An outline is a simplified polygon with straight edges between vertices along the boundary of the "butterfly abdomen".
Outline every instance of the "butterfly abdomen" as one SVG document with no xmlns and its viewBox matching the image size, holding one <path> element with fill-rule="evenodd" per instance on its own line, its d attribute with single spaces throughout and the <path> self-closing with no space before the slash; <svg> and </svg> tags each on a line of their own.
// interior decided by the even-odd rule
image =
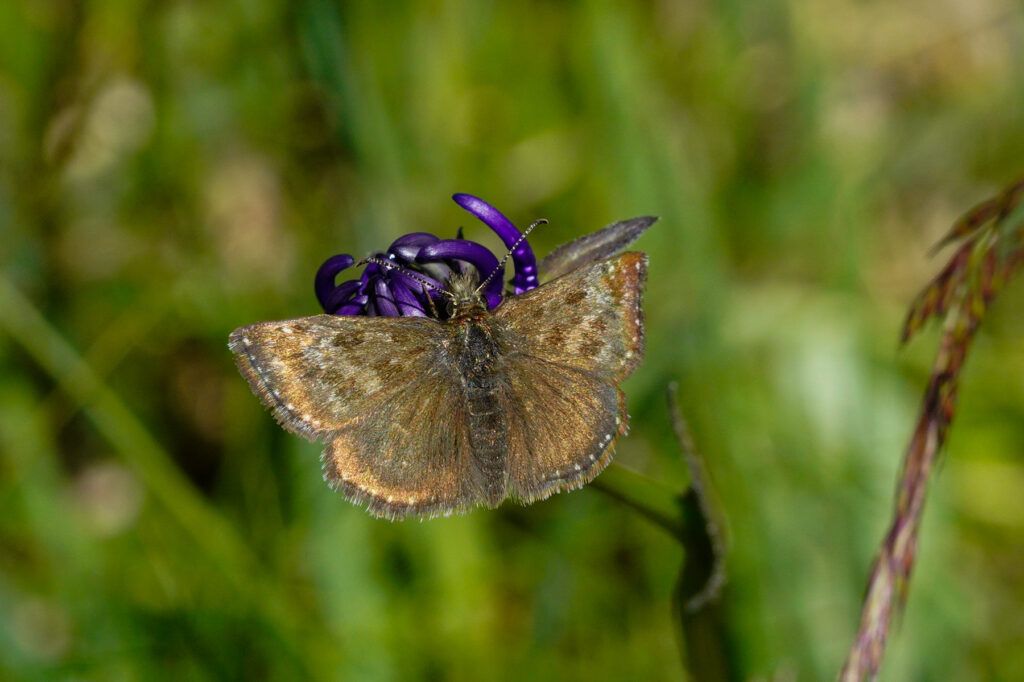
<svg viewBox="0 0 1024 682">
<path fill-rule="evenodd" d="M 505 417 L 501 412 L 497 396 L 501 379 L 497 369 L 500 353 L 500 347 L 492 326 L 485 321 L 469 321 L 463 323 L 459 368 L 464 388 L 469 419 L 470 447 L 472 453 L 474 474 L 473 481 L 477 495 L 490 507 L 496 507 L 507 496 L 507 426 Z"/>
</svg>

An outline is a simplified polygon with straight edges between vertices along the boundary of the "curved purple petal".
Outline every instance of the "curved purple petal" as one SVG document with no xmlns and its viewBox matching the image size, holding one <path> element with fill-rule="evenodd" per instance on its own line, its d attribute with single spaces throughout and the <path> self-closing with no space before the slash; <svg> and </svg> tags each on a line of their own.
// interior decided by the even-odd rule
<svg viewBox="0 0 1024 682">
<path fill-rule="evenodd" d="M 349 303 L 338 309 L 334 314 L 341 316 L 358 316 L 364 314 L 364 306 L 360 304 Z"/>
<path fill-rule="evenodd" d="M 406 316 L 419 316 L 423 317 L 427 316 L 424 305 L 414 291 L 407 286 L 405 279 L 396 278 L 391 281 L 391 287 L 396 305 L 397 305 L 401 315 Z"/>
<path fill-rule="evenodd" d="M 393 253 L 408 262 L 414 262 L 419 251 L 424 246 L 435 243 L 441 239 L 435 235 L 424 232 L 417 232 L 407 234 L 397 239 L 389 246 L 387 250 L 389 254 Z"/>
<path fill-rule="evenodd" d="M 350 301 L 346 303 L 336 310 L 332 314 L 346 316 L 356 316 L 366 314 L 366 308 L 368 304 L 369 297 L 365 295 L 360 295 L 355 297 Z"/>
<path fill-rule="evenodd" d="M 446 239 L 448 240 L 440 240 L 434 244 L 423 247 L 417 257 L 417 263 L 431 263 L 448 259 L 464 261 L 476 268 L 481 278 L 485 277 L 499 266 L 499 261 L 488 249 L 479 243 L 468 240 Z"/>
<path fill-rule="evenodd" d="M 359 291 L 360 283 L 358 280 L 349 280 L 336 287 L 329 294 L 326 301 L 322 302 L 322 306 L 325 312 L 332 313 L 346 303 Z"/>
<path fill-rule="evenodd" d="M 480 274 L 481 281 L 492 273 L 499 265 L 499 261 L 487 248 L 480 244 L 469 240 L 459 240 L 451 239 L 438 241 L 434 244 L 423 247 L 417 257 L 417 262 L 430 262 L 438 260 L 450 259 L 464 261 L 473 266 Z M 483 293 L 489 309 L 494 308 L 501 302 L 502 294 L 502 282 L 500 277 L 496 276 L 491 279 Z"/>
<path fill-rule="evenodd" d="M 375 263 L 368 263 L 364 268 L 360 278 L 360 288 L 359 290 L 361 294 L 369 294 L 372 290 L 372 280 L 381 276 L 381 268 Z"/>
<path fill-rule="evenodd" d="M 394 301 L 394 295 L 388 282 L 384 278 L 379 278 L 374 281 L 372 301 L 378 315 L 391 317 L 400 315 L 399 310 Z"/>
<path fill-rule="evenodd" d="M 327 301 L 335 287 L 335 280 L 338 274 L 354 264 L 355 258 L 348 254 L 340 254 L 327 259 L 320 267 L 315 276 L 314 286 L 317 298 L 323 308 L 327 309 Z"/>
<path fill-rule="evenodd" d="M 522 235 L 518 228 L 506 217 L 490 204 L 475 196 L 463 193 L 457 193 L 452 197 L 455 202 L 482 221 L 500 237 L 507 248 L 512 249 Z M 511 252 L 515 272 L 511 281 L 515 294 L 520 294 L 538 286 L 538 273 L 536 259 L 528 243 L 525 239 Z"/>
</svg>

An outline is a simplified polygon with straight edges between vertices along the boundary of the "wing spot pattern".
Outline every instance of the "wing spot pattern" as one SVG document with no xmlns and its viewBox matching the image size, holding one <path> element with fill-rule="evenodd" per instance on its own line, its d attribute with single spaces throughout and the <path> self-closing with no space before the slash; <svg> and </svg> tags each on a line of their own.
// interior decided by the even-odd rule
<svg viewBox="0 0 1024 682">
<path fill-rule="evenodd" d="M 609 433 L 599 442 L 597 451 L 588 456 L 591 463 L 597 462 L 599 455 L 603 455 L 607 452 L 614 434 Z M 549 481 L 563 479 L 572 473 L 568 468 L 563 471 L 559 472 L 554 476 L 549 478 Z M 582 471 L 582 466 L 578 463 L 574 463 L 571 471 L 578 472 Z M 582 482 L 578 481 L 572 484 L 572 488 L 577 488 L 583 486 Z"/>
</svg>

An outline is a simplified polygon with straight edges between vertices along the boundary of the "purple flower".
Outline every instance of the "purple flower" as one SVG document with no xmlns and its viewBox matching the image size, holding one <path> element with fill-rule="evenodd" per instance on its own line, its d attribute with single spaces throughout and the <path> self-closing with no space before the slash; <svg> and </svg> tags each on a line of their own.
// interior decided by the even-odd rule
<svg viewBox="0 0 1024 682">
<path fill-rule="evenodd" d="M 342 254 L 331 257 L 319 268 L 315 280 L 316 295 L 324 312 L 341 315 L 401 316 L 437 316 L 446 310 L 441 294 L 450 276 L 475 271 L 481 283 L 502 265 L 491 251 L 479 243 L 461 238 L 442 239 L 430 233 L 416 232 L 399 237 L 383 252 L 374 253 L 371 259 L 392 262 L 399 267 L 391 268 L 369 261 L 359 278 L 336 283 L 337 275 L 356 264 L 354 256 Z M 512 251 L 514 275 L 511 281 L 512 293 L 517 295 L 539 286 L 537 260 L 523 235 L 510 220 L 485 201 L 469 194 L 455 194 L 452 199 L 491 228 Z M 493 276 L 482 293 L 489 310 L 497 307 L 503 299 L 502 276 Z"/>
<path fill-rule="evenodd" d="M 505 264 L 482 244 L 462 238 L 461 232 L 456 239 L 442 239 L 430 233 L 416 232 L 405 235 L 394 241 L 385 252 L 377 252 L 369 258 L 359 278 L 336 283 L 339 274 L 356 264 L 356 258 L 347 254 L 336 255 L 325 261 L 315 276 L 315 292 L 325 313 L 342 315 L 397 316 L 444 316 L 448 311 L 442 294 L 451 275 L 475 272 L 479 282 L 487 282 L 482 294 L 489 310 L 496 308 L 505 296 L 521 294 L 539 286 L 538 262 L 523 233 L 506 217 L 490 204 L 475 196 L 459 193 L 452 197 L 458 204 L 493 230 L 509 250 L 514 270 L 509 292 L 503 289 L 501 273 L 494 273 Z M 657 218 L 641 217 L 616 223 L 555 249 L 541 264 L 548 277 L 558 277 L 588 262 L 611 255 L 639 237 Z M 380 264 L 387 262 L 394 263 L 396 268 Z"/>
</svg>

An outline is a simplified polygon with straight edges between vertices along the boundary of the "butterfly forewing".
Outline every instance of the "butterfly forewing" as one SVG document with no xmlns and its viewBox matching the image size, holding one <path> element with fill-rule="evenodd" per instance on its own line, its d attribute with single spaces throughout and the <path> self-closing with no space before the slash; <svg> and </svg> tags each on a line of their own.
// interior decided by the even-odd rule
<svg viewBox="0 0 1024 682">
<path fill-rule="evenodd" d="M 371 513 L 390 519 L 413 515 L 428 516 L 447 513 L 469 506 L 477 499 L 470 456 L 467 423 L 461 387 L 443 367 L 433 367 L 409 375 L 406 382 L 397 382 L 393 389 L 377 395 L 366 404 L 364 414 L 341 429 L 329 443 L 323 454 L 323 467 L 326 480 L 355 504 L 365 504 Z"/>
<path fill-rule="evenodd" d="M 644 332 L 641 300 L 647 265 L 646 254 L 629 252 L 581 268 L 518 297 L 506 301 L 496 312 L 496 318 L 506 324 L 522 341 L 521 352 L 555 363 L 582 369 L 618 383 L 632 373 L 641 360 L 644 349 Z"/>
<path fill-rule="evenodd" d="M 624 248 L 637 239 L 652 225 L 658 220 L 655 216 L 643 216 L 614 223 L 598 231 L 585 235 L 550 252 L 541 262 L 540 269 L 547 277 L 553 279 L 578 269 L 596 260 L 608 257 Z"/>
<path fill-rule="evenodd" d="M 286 321 L 259 323 L 238 329 L 231 334 L 229 344 L 241 372 L 255 392 L 286 429 L 308 438 L 321 440 L 350 421 L 363 415 L 367 399 L 400 383 L 407 368 L 430 361 L 439 344 L 440 324 L 421 318 L 372 318 L 320 315 Z"/>
</svg>

